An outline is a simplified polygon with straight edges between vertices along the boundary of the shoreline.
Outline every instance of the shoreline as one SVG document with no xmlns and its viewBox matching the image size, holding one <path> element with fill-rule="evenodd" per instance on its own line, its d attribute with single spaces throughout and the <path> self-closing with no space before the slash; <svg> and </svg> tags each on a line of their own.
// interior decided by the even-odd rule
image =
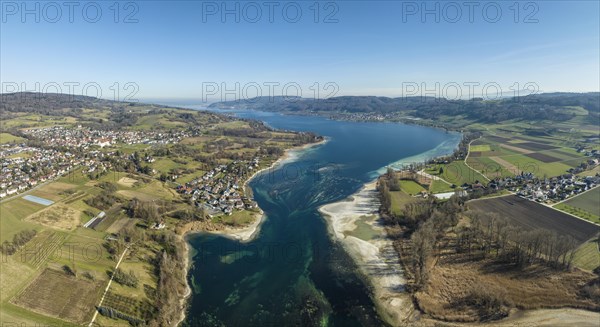
<svg viewBox="0 0 600 327">
<path fill-rule="evenodd" d="M 600 317 L 598 312 L 568 307 L 551 309 L 544 308 L 527 310 L 521 309 L 513 309 L 508 316 L 502 319 L 488 322 L 461 322 L 440 320 L 424 315 L 414 305 L 413 296 L 405 287 L 407 281 L 403 275 L 403 268 L 397 253 L 393 246 L 393 240 L 389 238 L 378 212 L 379 204 L 375 180 L 367 183 L 358 191 L 344 200 L 324 205 L 317 209 L 327 223 L 328 232 L 333 241 L 339 242 L 357 265 L 360 273 L 364 279 L 372 289 L 371 295 L 377 311 L 384 321 L 393 326 L 403 326 L 413 324 L 419 326 L 494 326 L 503 327 L 527 325 L 546 326 L 566 325 L 589 326 L 596 326 L 591 322 Z M 368 239 L 361 239 L 358 224 L 362 224 L 362 232 L 366 224 L 378 236 Z M 365 216 L 374 216 L 374 219 L 366 219 Z M 373 201 L 374 197 L 378 200 Z"/>
<path fill-rule="evenodd" d="M 357 265 L 366 282 L 372 286 L 372 296 L 377 310 L 384 321 L 394 326 L 403 325 L 409 321 L 415 312 L 411 296 L 406 290 L 406 280 L 403 276 L 403 269 L 399 259 L 393 247 L 393 240 L 388 237 L 379 212 L 379 202 L 376 189 L 377 179 L 366 184 L 357 192 L 344 200 L 320 206 L 318 210 L 327 222 L 329 234 L 333 239 L 341 244 Z M 360 238 L 358 223 L 362 225 L 362 231 L 367 228 L 378 236 Z"/>
<path fill-rule="evenodd" d="M 223 230 L 211 231 L 194 230 L 192 229 L 185 231 L 182 235 L 178 235 L 183 246 L 183 252 L 185 272 L 184 270 L 186 290 L 184 295 L 180 299 L 181 314 L 175 326 L 178 326 L 186 319 L 187 303 L 192 294 L 192 290 L 188 280 L 189 273 L 192 262 L 190 245 L 187 239 L 190 235 L 204 233 L 209 233 L 236 240 L 243 243 L 250 242 L 259 234 L 261 225 L 266 219 L 263 210 L 259 208 L 260 212 L 256 213 L 257 218 L 250 225 L 237 228 L 227 228 Z M 324 138 L 320 141 L 286 149 L 282 157 L 279 158 L 270 165 L 257 171 L 244 182 L 243 186 L 245 193 L 249 183 L 262 172 L 272 169 L 278 165 L 296 159 L 292 154 L 311 148 L 322 145 L 328 142 L 329 138 Z"/>
</svg>

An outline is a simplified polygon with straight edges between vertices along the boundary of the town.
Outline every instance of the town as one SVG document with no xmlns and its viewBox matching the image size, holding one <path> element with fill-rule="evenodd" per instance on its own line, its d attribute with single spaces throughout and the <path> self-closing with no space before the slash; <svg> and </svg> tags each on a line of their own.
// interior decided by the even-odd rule
<svg viewBox="0 0 600 327">
<path fill-rule="evenodd" d="M 1 144 L 0 149 L 0 199 L 22 193 L 43 183 L 49 182 L 72 172 L 81 167 L 81 172 L 91 177 L 97 177 L 119 167 L 125 167 L 130 163 L 142 162 L 151 163 L 156 160 L 150 154 L 140 159 L 138 153 L 126 154 L 118 150 L 112 151 L 111 146 L 143 144 L 154 145 L 176 144 L 186 137 L 194 137 L 200 133 L 196 130 L 179 130 L 171 132 L 95 130 L 80 125 L 75 128 L 66 128 L 62 126 L 24 130 L 23 134 L 36 145 L 29 145 L 25 142 Z M 222 164 L 216 165 L 203 176 L 182 185 L 175 186 L 178 192 L 189 197 L 198 207 L 203 207 L 210 216 L 225 214 L 231 215 L 234 210 L 253 209 L 257 208 L 257 204 L 244 195 L 243 184 L 249 173 L 258 169 L 260 160 L 258 156 L 251 161 L 235 160 L 228 165 Z M 155 170 L 137 164 L 136 172 L 151 175 L 157 174 Z M 161 176 L 161 181 L 174 180 L 179 176 L 171 174 L 167 176 Z"/>
</svg>

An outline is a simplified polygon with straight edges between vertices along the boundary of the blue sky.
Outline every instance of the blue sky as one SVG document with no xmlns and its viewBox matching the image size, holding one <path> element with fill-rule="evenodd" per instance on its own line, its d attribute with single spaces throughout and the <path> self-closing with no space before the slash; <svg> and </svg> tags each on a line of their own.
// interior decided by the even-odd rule
<svg viewBox="0 0 600 327">
<path fill-rule="evenodd" d="M 66 91 L 65 82 L 75 82 L 74 93 L 81 93 L 84 84 L 98 83 L 105 98 L 113 97 L 116 82 L 122 98 L 134 89 L 123 89 L 126 82 L 136 83 L 136 99 L 217 98 L 224 94 L 222 86 L 232 89 L 239 83 L 238 94 L 254 95 L 257 91 L 252 85 L 260 84 L 262 95 L 266 95 L 268 82 L 280 83 L 272 88 L 278 96 L 286 84 L 299 85 L 303 96 L 314 96 L 315 82 L 319 85 L 321 97 L 331 93 L 335 88 L 323 89 L 326 82 L 336 83 L 336 95 L 369 95 L 400 96 L 407 93 L 407 84 L 418 85 L 419 91 L 441 93 L 444 86 L 459 85 L 464 98 L 468 82 L 480 83 L 472 88 L 476 96 L 486 84 L 497 83 L 505 95 L 533 84 L 541 91 L 598 91 L 600 87 L 600 6 L 598 1 L 547 1 L 525 2 L 480 2 L 469 18 L 469 7 L 463 2 L 362 1 L 315 2 L 311 1 L 279 3 L 269 18 L 269 2 L 144 1 L 120 2 L 118 15 L 112 1 L 78 2 L 70 21 L 68 7 L 60 1 L 62 15 L 58 18 L 55 7 L 45 2 L 16 2 L 2 0 L 0 71 L 4 92 L 17 85 L 20 90 L 49 87 L 50 83 L 58 83 Z M 233 13 L 222 17 L 223 5 L 239 14 L 239 23 Z M 440 17 L 437 23 L 434 13 L 421 17 L 424 8 L 432 10 Z M 33 13 L 22 16 L 25 8 L 39 14 L 39 23 Z M 101 7 L 102 13 L 93 24 L 96 7 Z M 218 91 L 209 92 L 208 84 L 218 86 Z M 137 20 L 126 24 L 127 15 L 136 11 L 130 18 Z M 256 19 L 256 7 L 260 8 L 262 16 Z M 453 87 L 448 87 L 445 91 L 452 97 Z M 301 16 L 295 15 L 298 7 L 302 10 Z M 495 15 L 498 7 L 502 10 L 501 15 Z M 330 13 L 329 23 L 323 22 Z M 457 8 L 463 15 L 457 18 Z"/>
</svg>

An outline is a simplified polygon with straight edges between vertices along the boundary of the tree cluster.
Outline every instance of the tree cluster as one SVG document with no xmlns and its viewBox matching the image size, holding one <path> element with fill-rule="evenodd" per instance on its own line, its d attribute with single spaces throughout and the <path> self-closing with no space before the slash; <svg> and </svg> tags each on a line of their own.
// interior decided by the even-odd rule
<svg viewBox="0 0 600 327">
<path fill-rule="evenodd" d="M 4 241 L 0 247 L 0 252 L 7 255 L 12 255 L 15 253 L 35 236 L 37 232 L 34 230 L 23 230 L 14 235 L 12 242 Z"/>
<path fill-rule="evenodd" d="M 156 261 L 156 266 L 159 278 L 156 294 L 156 305 L 158 309 L 158 314 L 149 322 L 149 326 L 170 326 L 179 318 L 180 312 L 180 298 L 185 289 L 185 279 L 186 281 L 184 262 L 185 262 L 183 246 L 182 242 L 173 234 L 161 234 L 159 237 L 162 244 L 168 244 L 172 245 L 159 254 Z"/>
<path fill-rule="evenodd" d="M 87 204 L 93 207 L 97 208 L 101 210 L 106 210 L 110 208 L 115 204 L 120 202 L 119 198 L 114 195 L 108 190 L 103 190 L 101 193 L 94 197 L 84 200 Z"/>
<path fill-rule="evenodd" d="M 120 268 L 117 268 L 117 269 L 113 271 L 112 276 L 113 280 L 119 284 L 135 288 L 137 288 L 139 281 L 139 280 L 135 273 L 131 270 L 127 273 L 123 272 Z"/>
<path fill-rule="evenodd" d="M 555 232 L 544 229 L 532 230 L 526 230 L 510 225 L 507 220 L 492 213 L 478 212 L 469 212 L 468 215 L 471 221 L 469 226 L 461 227 L 457 232 L 456 252 L 466 253 L 473 258 L 483 258 L 492 256 L 501 261 L 522 267 L 536 263 L 544 263 L 556 268 L 570 268 L 574 257 L 575 251 L 579 244 L 574 238 L 568 235 L 559 235 Z"/>
</svg>

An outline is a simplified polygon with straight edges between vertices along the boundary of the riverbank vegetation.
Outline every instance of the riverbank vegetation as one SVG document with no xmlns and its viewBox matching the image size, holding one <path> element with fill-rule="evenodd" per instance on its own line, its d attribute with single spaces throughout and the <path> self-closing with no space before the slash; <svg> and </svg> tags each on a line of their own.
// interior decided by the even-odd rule
<svg viewBox="0 0 600 327">
<path fill-rule="evenodd" d="M 413 198 L 399 205 L 394 203 L 389 185 L 395 185 L 396 174 L 388 173 L 379 178 L 378 187 L 382 200 L 381 213 L 406 272 L 409 290 L 419 310 L 427 316 L 444 321 L 479 322 L 504 318 L 514 309 L 557 308 L 568 307 L 599 311 L 600 283 L 600 268 L 594 273 L 577 269 L 573 265 L 581 241 L 569 234 L 543 229 L 529 229 L 517 227 L 499 214 L 489 211 L 470 210 L 468 198 L 455 195 L 445 202 L 430 198 Z"/>
</svg>

